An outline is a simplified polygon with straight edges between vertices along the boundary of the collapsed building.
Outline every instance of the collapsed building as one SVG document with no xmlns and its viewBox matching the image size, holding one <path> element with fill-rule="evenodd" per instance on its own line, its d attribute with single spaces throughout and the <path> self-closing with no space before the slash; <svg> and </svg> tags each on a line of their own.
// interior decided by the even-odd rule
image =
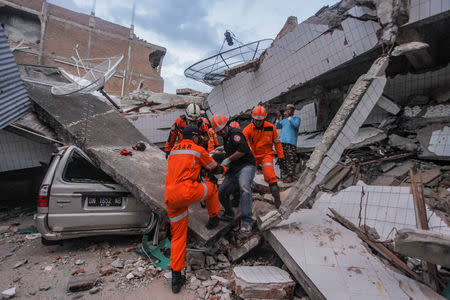
<svg viewBox="0 0 450 300">
<path fill-rule="evenodd" d="M 270 47 L 258 58 L 221 74 L 211 74 L 206 78 L 214 87 L 206 101 L 209 114 L 224 113 L 244 124 L 249 121 L 249 110 L 259 102 L 268 107 L 272 117 L 289 102 L 295 104 L 302 121 L 299 138 L 299 155 L 308 160 L 298 181 L 291 187 L 285 186 L 280 211 L 274 211 L 271 198 L 264 194 L 264 183 L 255 183 L 255 212 L 264 237 L 282 260 L 287 269 L 311 299 L 374 297 L 394 299 L 440 299 L 436 291 L 441 290 L 436 265 L 444 265 L 448 255 L 445 249 L 448 233 L 448 165 L 448 78 L 448 42 L 449 8 L 446 1 L 380 1 L 343 1 L 333 6 L 324 8 L 300 25 L 291 17 Z M 87 96 L 87 104 L 74 95 L 63 101 L 51 95 L 47 82 L 67 81 L 56 68 L 26 66 L 21 69 L 27 91 L 39 119 L 54 130 L 54 138 L 66 142 L 78 144 L 100 167 L 161 215 L 165 213 L 162 201 L 163 179 L 166 167 L 162 154 L 151 143 L 161 146 L 172 123 L 189 101 L 202 102 L 205 95 L 184 91 L 175 97 L 138 89 L 122 99 L 122 109 L 130 123 L 108 104 L 91 95 Z M 234 272 L 237 294 L 243 297 L 288 298 L 292 296 L 293 282 L 287 273 L 275 270 L 238 268 Z M 216 241 L 230 227 L 211 232 L 203 230 L 206 216 L 199 205 L 190 208 L 189 228 L 202 243 Z M 258 234 L 236 247 L 225 247 L 229 258 L 236 261 L 260 244 L 262 237 Z M 132 157 L 119 157 L 119 150 L 129 148 L 140 139 L 149 145 L 149 149 Z M 392 249 L 396 252 L 423 259 L 427 264 L 405 257 L 399 258 Z M 263 272 L 271 273 L 271 279 L 257 277 Z M 399 229 L 399 234 L 393 239 L 393 227 Z M 433 249 L 432 258 L 422 249 Z M 140 174 L 153 174 L 149 180 Z M 213 294 L 205 291 L 203 298 Z M 326 215 L 330 210 L 333 220 Z"/>
<path fill-rule="evenodd" d="M 360 250 L 356 251 L 350 236 L 326 217 L 330 207 L 333 218 L 346 227 L 407 276 L 430 285 L 435 291 L 444 288 L 439 282 L 435 264 L 445 265 L 449 228 L 448 191 L 449 131 L 449 39 L 450 7 L 448 1 L 343 1 L 330 7 L 325 7 L 299 25 L 291 16 L 271 45 L 259 58 L 224 71 L 220 67 L 212 68 L 214 72 L 200 74 L 195 64 L 186 70 L 187 76 L 214 86 L 207 99 L 208 114 L 225 114 L 245 125 L 250 121 L 250 110 L 259 103 L 268 108 L 270 122 L 287 103 L 295 104 L 301 123 L 298 142 L 298 153 L 307 163 L 297 168 L 301 174 L 297 182 L 284 193 L 281 208 L 277 211 L 257 201 L 259 228 L 293 275 L 313 300 L 337 297 L 349 298 L 367 295 L 391 298 L 411 297 L 401 286 L 406 283 L 415 298 L 433 298 L 439 296 L 420 292 L 414 282 L 379 270 L 384 269 Z M 401 232 L 394 240 L 396 250 L 428 261 L 428 265 L 422 265 L 423 280 L 384 245 L 392 242 L 394 227 Z M 369 235 L 369 227 L 377 233 L 376 243 Z M 437 233 L 416 232 L 414 228 L 429 230 Z M 442 258 L 438 262 L 431 257 L 437 254 Z M 341 278 L 338 283 L 330 285 L 336 278 Z M 334 196 L 326 192 L 340 192 Z M 426 254 L 431 248 L 434 255 Z"/>
<path fill-rule="evenodd" d="M 73 49 L 76 48 L 81 58 L 88 59 L 111 57 L 120 53 L 125 56 L 114 76 L 105 87 L 106 91 L 113 95 L 123 95 L 134 90 L 139 86 L 144 86 L 154 92 L 163 92 L 164 81 L 161 75 L 162 64 L 166 52 L 165 48 L 145 41 L 136 36 L 134 32 L 134 24 L 129 28 L 109 22 L 95 16 L 94 11 L 89 15 L 75 12 L 50 3 L 45 0 L 22 1 L 18 0 L 7 1 L 1 0 L 0 5 L 0 22 L 3 26 L 14 54 L 15 59 L 18 64 L 34 64 L 59 67 L 71 74 L 77 74 L 77 65 L 73 58 L 78 59 Z M 91 67 L 96 64 L 92 64 L 85 67 Z"/>
<path fill-rule="evenodd" d="M 10 207 L 28 207 L 34 209 L 35 203 L 29 199 L 36 199 L 38 190 L 46 171 L 52 155 L 60 141 L 53 129 L 39 119 L 22 83 L 21 76 L 29 81 L 41 82 L 48 85 L 57 84 L 67 84 L 73 80 L 81 67 L 78 59 L 83 58 L 85 68 L 89 71 L 91 66 L 98 64 L 98 59 L 123 53 L 124 57 L 113 77 L 109 80 L 104 88 L 113 97 L 123 95 L 140 87 L 156 93 L 162 92 L 164 83 L 161 74 L 163 59 L 166 52 L 166 48 L 144 41 L 135 35 L 133 25 L 129 28 L 100 19 L 93 13 L 89 15 L 75 12 L 41 0 L 32 1 L 0 1 L 0 41 L 2 54 L 0 71 L 2 79 L 0 137 L 0 190 L 3 196 L 2 209 Z M 28 66 L 19 65 L 18 71 L 16 63 Z"/>
</svg>

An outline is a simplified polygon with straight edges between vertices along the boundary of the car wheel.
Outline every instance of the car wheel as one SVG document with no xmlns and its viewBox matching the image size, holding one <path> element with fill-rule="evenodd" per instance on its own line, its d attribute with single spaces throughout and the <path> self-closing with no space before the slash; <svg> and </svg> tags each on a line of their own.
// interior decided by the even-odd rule
<svg viewBox="0 0 450 300">
<path fill-rule="evenodd" d="M 43 237 L 41 237 L 41 243 L 46 246 L 48 246 L 60 244 L 60 241 L 58 241 L 48 240 Z"/>
</svg>

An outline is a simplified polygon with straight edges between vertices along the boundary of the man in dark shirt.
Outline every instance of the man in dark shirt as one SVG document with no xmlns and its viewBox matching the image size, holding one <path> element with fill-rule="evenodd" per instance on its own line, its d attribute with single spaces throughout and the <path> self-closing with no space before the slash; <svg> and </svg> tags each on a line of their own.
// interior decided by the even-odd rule
<svg viewBox="0 0 450 300">
<path fill-rule="evenodd" d="M 255 175 L 256 168 L 255 163 L 255 159 L 250 149 L 244 136 L 240 130 L 229 126 L 227 118 L 223 115 L 214 115 L 212 119 L 212 126 L 215 132 L 223 138 L 224 142 L 224 149 L 226 153 L 226 157 L 222 164 L 228 168 L 225 178 L 219 189 L 219 200 L 225 210 L 223 214 L 220 216 L 222 220 L 229 221 L 233 220 L 234 216 L 234 212 L 231 205 L 230 196 L 240 188 L 241 218 L 241 232 L 247 234 L 252 231 L 252 197 L 251 184 Z"/>
</svg>

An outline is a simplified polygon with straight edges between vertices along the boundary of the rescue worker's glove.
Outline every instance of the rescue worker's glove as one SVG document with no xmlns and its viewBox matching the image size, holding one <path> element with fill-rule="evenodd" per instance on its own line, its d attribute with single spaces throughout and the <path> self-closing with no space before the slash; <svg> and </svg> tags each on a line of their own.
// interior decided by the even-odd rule
<svg viewBox="0 0 450 300">
<path fill-rule="evenodd" d="M 232 161 L 228 158 L 230 157 L 226 158 L 222 161 L 222 166 L 228 167 L 231 162 Z"/>
<path fill-rule="evenodd" d="M 165 156 L 166 160 L 167 160 L 170 154 L 170 151 L 165 151 Z"/>
<path fill-rule="evenodd" d="M 285 158 L 278 158 L 277 163 L 281 166 L 283 166 L 285 162 Z"/>
</svg>

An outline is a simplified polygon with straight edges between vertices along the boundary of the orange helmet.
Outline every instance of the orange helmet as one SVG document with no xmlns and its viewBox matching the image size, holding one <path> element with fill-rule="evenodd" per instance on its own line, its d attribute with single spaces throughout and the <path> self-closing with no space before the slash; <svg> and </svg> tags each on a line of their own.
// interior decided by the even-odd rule
<svg viewBox="0 0 450 300">
<path fill-rule="evenodd" d="M 212 128 L 213 128 L 215 132 L 217 132 L 223 129 L 226 125 L 228 121 L 228 118 L 223 115 L 214 115 L 211 122 L 212 122 Z"/>
<path fill-rule="evenodd" d="M 242 129 L 240 128 L 240 124 L 236 121 L 234 121 L 230 123 L 230 126 L 238 129 Z"/>
<path fill-rule="evenodd" d="M 263 106 L 259 105 L 255 107 L 254 107 L 251 114 L 253 119 L 258 120 L 264 120 L 267 116 L 267 111 Z"/>
<path fill-rule="evenodd" d="M 203 117 L 200 118 L 203 120 L 204 124 L 206 124 L 209 128 L 210 126 L 210 124 L 207 118 Z"/>
</svg>

